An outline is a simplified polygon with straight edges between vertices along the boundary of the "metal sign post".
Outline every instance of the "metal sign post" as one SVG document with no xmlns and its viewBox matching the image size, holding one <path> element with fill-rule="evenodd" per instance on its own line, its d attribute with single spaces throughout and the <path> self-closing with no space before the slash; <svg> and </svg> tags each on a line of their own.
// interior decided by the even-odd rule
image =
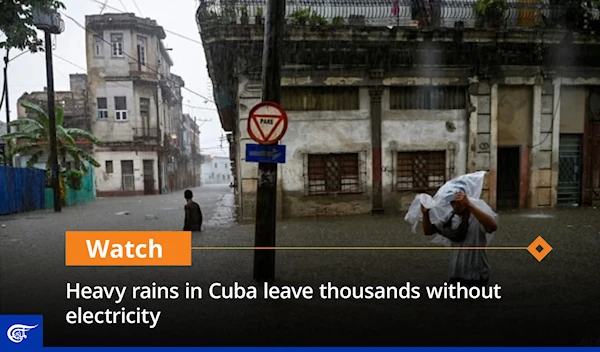
<svg viewBox="0 0 600 352">
<path fill-rule="evenodd" d="M 267 6 L 267 13 L 265 25 L 262 71 L 262 100 L 271 103 L 263 105 L 265 110 L 269 110 L 280 101 L 281 60 L 283 41 L 283 33 L 285 14 L 285 1 L 277 0 L 269 0 Z M 277 163 L 259 162 L 255 234 L 255 247 L 275 247 L 276 229 Z M 254 259 L 254 279 L 259 282 L 269 282 L 275 279 L 275 250 L 256 249 Z M 272 136 L 264 136 L 261 144 L 275 144 L 278 140 L 273 140 Z M 267 133 L 278 134 L 279 124 L 275 130 L 275 126 Z M 254 119 L 249 119 L 249 130 L 255 131 L 251 123 Z M 259 119 L 259 125 L 269 125 L 266 117 L 262 124 Z M 271 121 L 282 119 L 273 117 Z M 287 118 L 283 118 L 287 126 Z M 261 110 L 255 107 L 254 111 Z M 286 132 L 284 127 L 282 135 Z M 272 107 L 265 107 L 270 104 Z"/>
</svg>

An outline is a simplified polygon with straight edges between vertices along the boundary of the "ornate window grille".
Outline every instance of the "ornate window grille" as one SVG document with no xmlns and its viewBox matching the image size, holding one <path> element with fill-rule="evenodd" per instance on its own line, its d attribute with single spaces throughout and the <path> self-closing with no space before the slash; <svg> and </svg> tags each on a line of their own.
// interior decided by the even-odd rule
<svg viewBox="0 0 600 352">
<path fill-rule="evenodd" d="M 364 192 L 364 185 L 366 170 L 365 168 L 364 153 L 355 153 L 319 154 L 308 154 L 305 158 L 305 193 L 308 195 L 355 194 Z"/>
</svg>

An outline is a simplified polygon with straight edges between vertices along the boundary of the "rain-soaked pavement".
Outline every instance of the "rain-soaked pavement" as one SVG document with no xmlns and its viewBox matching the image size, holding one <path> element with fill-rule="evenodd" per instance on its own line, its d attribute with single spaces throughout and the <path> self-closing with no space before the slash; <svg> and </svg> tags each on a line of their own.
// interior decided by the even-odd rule
<svg viewBox="0 0 600 352">
<path fill-rule="evenodd" d="M 273 301 L 253 300 L 220 301 L 127 303 L 161 308 L 164 312 L 159 325 L 150 336 L 146 327 L 130 328 L 128 342 L 135 344 L 165 344 L 160 336 L 171 336 L 170 345 L 181 343 L 201 345 L 269 344 L 290 345 L 381 345 L 454 345 L 519 345 L 600 344 L 600 258 L 600 209 L 583 208 L 505 212 L 500 214 L 500 227 L 493 246 L 527 247 L 539 234 L 555 249 L 540 263 L 524 250 L 489 250 L 493 282 L 502 285 L 502 299 L 465 306 L 458 302 L 428 300 L 410 301 Z M 64 263 L 64 231 L 71 230 L 178 230 L 183 226 L 183 197 L 180 193 L 170 195 L 99 199 L 91 204 L 65 208 L 60 215 L 48 210 L 0 218 L 0 269 L 0 309 L 2 314 L 45 313 L 46 344 L 63 346 L 71 342 L 59 332 L 65 329 L 90 344 L 111 343 L 102 336 L 116 332 L 85 326 L 69 326 L 64 323 L 64 313 L 82 304 L 89 306 L 100 303 L 65 301 L 65 282 L 80 282 L 88 285 L 147 284 L 182 285 L 186 282 L 207 288 L 212 283 L 252 285 L 253 250 L 195 250 L 192 268 L 65 268 Z M 447 278 L 448 252 L 421 250 L 402 251 L 346 250 L 286 250 L 277 252 L 277 285 L 317 285 L 329 282 L 339 285 L 439 285 Z M 401 216 L 364 216 L 287 220 L 278 222 L 277 241 L 278 246 L 430 246 L 426 237 L 413 233 Z M 254 246 L 254 225 L 234 223 L 233 191 L 227 185 L 203 187 L 193 190 L 204 214 L 204 231 L 193 238 L 193 246 Z M 190 343 L 182 320 L 202 330 L 202 337 Z"/>
</svg>

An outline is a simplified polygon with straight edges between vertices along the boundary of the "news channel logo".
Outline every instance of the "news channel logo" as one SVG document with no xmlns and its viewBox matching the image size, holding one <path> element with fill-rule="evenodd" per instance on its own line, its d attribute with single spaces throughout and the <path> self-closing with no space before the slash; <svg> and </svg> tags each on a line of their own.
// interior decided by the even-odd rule
<svg viewBox="0 0 600 352">
<path fill-rule="evenodd" d="M 30 350 L 43 347 L 43 317 L 40 315 L 0 315 L 0 330 L 4 336 L 0 336 L 0 351 Z"/>
</svg>

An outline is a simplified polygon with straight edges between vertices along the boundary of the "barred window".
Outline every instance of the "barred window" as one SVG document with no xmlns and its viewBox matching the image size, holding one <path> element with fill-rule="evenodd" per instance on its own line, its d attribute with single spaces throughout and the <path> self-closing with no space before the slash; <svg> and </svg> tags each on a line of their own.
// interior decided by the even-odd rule
<svg viewBox="0 0 600 352">
<path fill-rule="evenodd" d="M 467 104 L 466 93 L 466 88 L 457 86 L 445 86 L 441 87 L 433 86 L 405 86 L 401 87 L 394 87 L 390 88 L 390 110 L 443 110 L 466 109 Z"/>
<path fill-rule="evenodd" d="M 289 111 L 324 111 L 355 110 L 359 110 L 359 91 L 358 87 L 282 87 L 281 92 L 281 104 L 283 108 Z"/>
<path fill-rule="evenodd" d="M 308 155 L 308 194 L 312 195 L 325 194 L 354 193 L 361 193 L 359 178 L 359 153 L 345 153 L 343 154 L 312 154 Z"/>
<path fill-rule="evenodd" d="M 399 152 L 397 156 L 397 190 L 402 191 L 432 191 L 436 190 L 446 182 L 446 151 L 417 151 L 415 152 Z"/>
</svg>

